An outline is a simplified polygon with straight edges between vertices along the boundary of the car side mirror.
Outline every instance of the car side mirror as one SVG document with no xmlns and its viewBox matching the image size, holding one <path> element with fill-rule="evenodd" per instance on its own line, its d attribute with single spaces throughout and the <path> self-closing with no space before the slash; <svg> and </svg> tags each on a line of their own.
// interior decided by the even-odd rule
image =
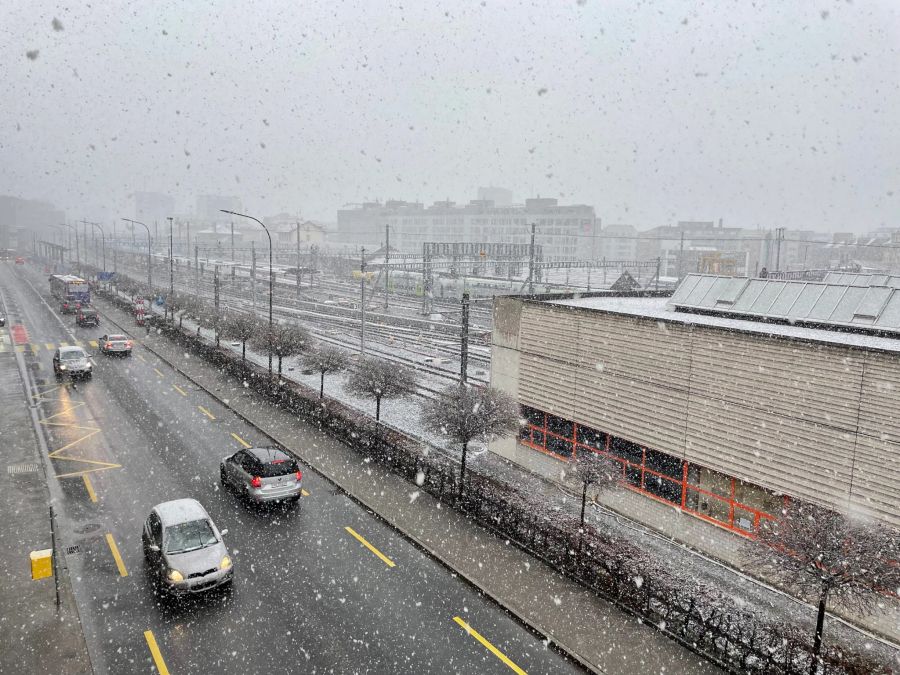
<svg viewBox="0 0 900 675">
<path fill-rule="evenodd" d="M 227 528 L 220 531 L 220 535 L 224 537 L 226 535 L 227 535 L 229 530 Z"/>
<path fill-rule="evenodd" d="M 151 544 L 148 549 L 152 552 L 159 552 L 161 547 L 155 544 Z"/>
</svg>

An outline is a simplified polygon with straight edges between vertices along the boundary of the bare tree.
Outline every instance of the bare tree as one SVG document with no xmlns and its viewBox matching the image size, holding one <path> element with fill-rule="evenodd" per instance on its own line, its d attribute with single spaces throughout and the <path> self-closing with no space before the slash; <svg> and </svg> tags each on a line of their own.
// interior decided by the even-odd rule
<svg viewBox="0 0 900 675">
<path fill-rule="evenodd" d="M 315 371 L 320 373 L 320 398 L 324 397 L 324 378 L 326 373 L 344 370 L 347 367 L 349 360 L 346 354 L 336 346 L 326 343 L 322 343 L 305 355 L 303 361 L 304 367 L 310 370 Z"/>
<path fill-rule="evenodd" d="M 573 463 L 574 473 L 581 482 L 583 487 L 580 523 L 580 528 L 583 532 L 584 527 L 587 492 L 590 485 L 595 485 L 601 492 L 617 485 L 622 478 L 622 464 L 611 457 L 594 452 L 579 449 Z"/>
<path fill-rule="evenodd" d="M 258 349 L 270 352 L 278 359 L 278 375 L 281 376 L 283 358 L 294 356 L 302 353 L 311 343 L 309 333 L 301 327 L 284 323 L 274 323 L 271 327 L 267 324 L 263 326 L 262 332 L 258 333 L 254 342 Z"/>
<path fill-rule="evenodd" d="M 807 503 L 792 500 L 782 511 L 780 520 L 765 520 L 756 540 L 747 543 L 744 552 L 745 558 L 767 576 L 777 579 L 807 599 L 818 597 L 818 610 L 810 673 L 818 671 L 826 607 L 829 601 L 861 615 L 870 614 L 886 606 L 880 591 L 897 589 L 900 585 L 900 533 L 865 520 L 849 519 L 840 513 Z"/>
<path fill-rule="evenodd" d="M 381 400 L 402 397 L 414 391 L 416 384 L 416 378 L 413 371 L 390 361 L 374 358 L 368 358 L 361 361 L 348 380 L 347 385 L 348 390 L 357 395 L 374 399 L 376 403 L 376 421 L 380 420 Z"/>
<path fill-rule="evenodd" d="M 255 316 L 248 314 L 237 314 L 227 317 L 222 328 L 222 333 L 226 338 L 236 340 L 241 342 L 242 350 L 242 366 L 244 366 L 246 361 L 246 344 L 260 331 L 260 325 Z"/>
<path fill-rule="evenodd" d="M 517 430 L 520 424 L 518 405 L 511 397 L 497 389 L 451 384 L 439 396 L 426 402 L 423 408 L 422 417 L 425 426 L 434 433 L 446 435 L 452 442 L 460 444 L 462 448 L 459 491 L 461 496 L 464 488 L 468 445 L 476 439 L 487 442 L 497 437 L 505 436 Z"/>
</svg>

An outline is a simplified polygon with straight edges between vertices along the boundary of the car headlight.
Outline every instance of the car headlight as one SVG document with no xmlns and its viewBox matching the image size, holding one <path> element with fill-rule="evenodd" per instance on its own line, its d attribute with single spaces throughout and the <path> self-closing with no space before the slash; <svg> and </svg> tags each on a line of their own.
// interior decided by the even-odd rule
<svg viewBox="0 0 900 675">
<path fill-rule="evenodd" d="M 231 568 L 232 564 L 231 558 L 227 555 L 223 557 L 220 563 L 220 570 L 225 570 Z"/>
<path fill-rule="evenodd" d="M 64 365 L 60 365 L 59 369 L 62 370 L 66 370 L 66 366 Z"/>
<path fill-rule="evenodd" d="M 171 568 L 168 572 L 167 577 L 170 581 L 177 582 L 183 581 L 184 577 L 180 571 Z"/>
</svg>

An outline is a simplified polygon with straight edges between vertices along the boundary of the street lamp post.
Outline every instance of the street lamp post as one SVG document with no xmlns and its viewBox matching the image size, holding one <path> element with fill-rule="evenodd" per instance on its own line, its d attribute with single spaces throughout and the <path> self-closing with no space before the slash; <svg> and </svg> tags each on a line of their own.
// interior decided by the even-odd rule
<svg viewBox="0 0 900 675">
<path fill-rule="evenodd" d="M 148 226 L 142 222 L 126 218 L 122 218 L 124 221 L 144 227 L 147 232 L 147 253 L 148 275 L 148 285 L 150 294 L 152 298 L 152 256 L 151 251 L 152 241 L 150 231 Z"/>
<path fill-rule="evenodd" d="M 167 305 L 174 302 L 174 257 L 173 242 L 173 217 L 167 217 L 169 224 L 169 259 L 170 285 L 169 296 L 170 300 Z M 174 308 L 172 311 L 172 321 L 174 325 Z"/>
<path fill-rule="evenodd" d="M 220 210 L 221 212 L 253 220 L 259 224 L 263 228 L 267 235 L 269 244 L 269 318 L 268 316 L 270 342 L 269 340 L 268 369 L 271 376 L 272 372 L 272 367 L 273 357 L 272 352 L 271 337 L 273 329 L 273 292 L 274 288 L 273 279 L 273 252 L 271 235 L 265 225 L 258 219 L 252 216 L 235 212 L 228 210 Z"/>
<path fill-rule="evenodd" d="M 75 242 L 77 267 L 80 271 L 80 252 L 78 236 L 78 230 L 75 226 L 65 223 L 60 224 L 71 229 L 75 232 Z M 71 253 L 70 255 L 70 261 L 71 259 Z"/>
<path fill-rule="evenodd" d="M 105 231 L 99 223 L 91 223 L 92 225 L 100 230 L 102 237 L 102 262 L 103 272 L 106 272 L 106 260 L 105 256 L 106 248 L 106 244 Z"/>
</svg>

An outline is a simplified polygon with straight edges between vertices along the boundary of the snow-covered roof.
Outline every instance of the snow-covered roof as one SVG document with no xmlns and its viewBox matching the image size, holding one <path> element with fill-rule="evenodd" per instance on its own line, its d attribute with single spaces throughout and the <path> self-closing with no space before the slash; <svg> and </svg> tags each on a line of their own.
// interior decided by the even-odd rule
<svg viewBox="0 0 900 675">
<path fill-rule="evenodd" d="M 625 297 L 608 295 L 547 301 L 546 304 L 571 307 L 660 320 L 687 325 L 709 326 L 733 331 L 866 349 L 900 353 L 900 339 L 793 325 L 772 323 L 674 311 L 666 307 L 667 297 Z"/>
</svg>

